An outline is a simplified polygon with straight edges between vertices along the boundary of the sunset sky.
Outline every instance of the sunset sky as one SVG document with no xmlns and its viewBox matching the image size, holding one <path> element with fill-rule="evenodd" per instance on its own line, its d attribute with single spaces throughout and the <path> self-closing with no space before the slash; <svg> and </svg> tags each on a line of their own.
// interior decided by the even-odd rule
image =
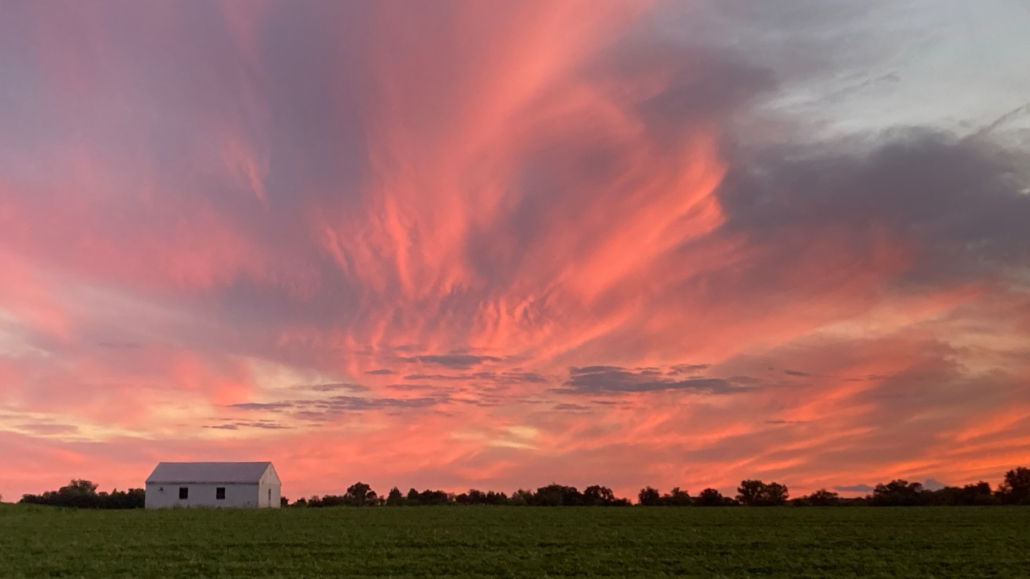
<svg viewBox="0 0 1030 579">
<path fill-rule="evenodd" d="M 894 478 L 955 484 L 1000 480 L 1005 471 L 1030 461 L 1030 7 L 1021 0 L 677 0 L 665 1 L 545 0 L 232 1 L 216 2 L 5 0 L 0 21 L 0 494 L 6 502 L 86 477 L 105 489 L 139 487 L 158 461 L 272 460 L 290 498 L 340 492 L 359 479 L 382 493 L 393 487 L 512 490 L 549 484 L 605 485 L 628 497 L 645 485 L 733 491 L 743 477 L 785 482 L 794 496 L 822 487 L 857 491 Z"/>
</svg>

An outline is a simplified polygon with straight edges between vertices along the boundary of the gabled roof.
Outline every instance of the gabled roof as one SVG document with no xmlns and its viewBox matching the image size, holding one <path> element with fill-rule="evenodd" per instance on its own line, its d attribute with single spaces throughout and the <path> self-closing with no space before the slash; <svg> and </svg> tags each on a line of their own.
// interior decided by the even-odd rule
<svg viewBox="0 0 1030 579">
<path fill-rule="evenodd" d="M 157 483 L 166 483 L 170 484 L 185 483 L 243 483 L 254 484 L 259 483 L 267 471 L 271 468 L 275 482 L 279 482 L 271 462 L 160 462 L 146 480 L 146 484 Z"/>
</svg>

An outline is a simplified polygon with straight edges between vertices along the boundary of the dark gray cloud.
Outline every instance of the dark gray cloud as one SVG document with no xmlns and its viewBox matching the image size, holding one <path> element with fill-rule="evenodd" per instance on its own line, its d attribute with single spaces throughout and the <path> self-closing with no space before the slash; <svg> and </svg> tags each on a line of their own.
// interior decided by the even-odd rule
<svg viewBox="0 0 1030 579">
<path fill-rule="evenodd" d="M 289 402 L 275 402 L 271 403 L 239 403 L 230 405 L 230 407 L 245 410 L 257 410 L 277 412 L 293 407 L 293 403 Z"/>
<path fill-rule="evenodd" d="M 417 356 L 407 360 L 414 360 L 426 365 L 435 365 L 458 369 L 465 369 L 488 362 L 500 362 L 501 358 L 490 356 L 483 356 L 467 354 L 449 354 L 447 355 L 429 355 Z"/>
<path fill-rule="evenodd" d="M 367 375 L 391 375 L 395 373 L 395 371 L 387 368 L 381 368 L 383 369 L 378 369 L 364 372 Z"/>
<path fill-rule="evenodd" d="M 565 403 L 554 405 L 553 409 L 557 411 L 583 411 L 590 410 L 590 407 L 582 405 L 577 404 Z"/>
<path fill-rule="evenodd" d="M 474 375 L 466 374 L 455 375 L 433 374 L 412 374 L 402 377 L 406 380 L 417 381 L 460 381 L 473 380 L 475 379 Z"/>
<path fill-rule="evenodd" d="M 699 372 L 710 368 L 710 364 L 678 364 L 680 365 L 675 365 L 670 368 L 669 374 L 673 375 L 693 373 Z"/>
<path fill-rule="evenodd" d="M 541 383 L 546 382 L 546 378 L 540 374 L 524 372 L 474 372 L 476 373 L 456 374 L 413 374 L 404 376 L 404 380 L 421 381 L 485 381 L 508 384 L 513 383 Z"/>
<path fill-rule="evenodd" d="M 332 422 L 337 420 L 340 414 L 348 412 L 358 412 L 370 410 L 421 410 L 448 403 L 450 399 L 439 397 L 425 397 L 401 399 L 395 398 L 366 398 L 346 396 L 337 396 L 325 400 L 315 401 L 306 401 L 295 403 L 299 409 L 291 415 L 299 419 L 316 422 Z"/>
<path fill-rule="evenodd" d="M 621 367 L 615 366 L 593 365 L 595 366 L 577 367 L 569 367 L 569 375 L 590 374 L 608 372 L 613 372 L 624 371 L 625 369 Z"/>
<path fill-rule="evenodd" d="M 452 398 L 451 401 L 455 403 L 484 407 L 496 407 L 501 405 L 501 401 L 497 400 L 490 400 L 482 398 Z"/>
<path fill-rule="evenodd" d="M 360 410 L 391 408 L 425 408 L 439 404 L 445 401 L 439 398 L 427 397 L 400 399 L 396 398 L 368 398 L 348 396 L 336 396 L 326 400 L 304 405 L 335 411 Z"/>
<path fill-rule="evenodd" d="M 322 384 L 306 386 L 303 389 L 320 392 L 338 391 L 343 390 L 355 392 L 367 392 L 369 389 L 365 386 L 359 384 L 345 383 L 329 383 L 327 384 Z"/>
<path fill-rule="evenodd" d="M 637 371 L 611 366 L 591 366 L 569 368 L 569 379 L 564 383 L 564 387 L 552 390 L 559 393 L 578 394 L 627 393 L 678 390 L 723 394 L 745 390 L 721 378 L 692 378 L 684 380 L 678 380 L 666 377 L 658 369 L 648 369 Z"/>
<path fill-rule="evenodd" d="M 273 422 L 265 421 L 258 421 L 256 422 L 234 422 L 215 425 L 204 426 L 203 428 L 211 429 L 232 430 L 238 430 L 242 428 L 252 428 L 272 430 L 277 430 L 292 429 L 292 427 L 278 424 Z"/>
<path fill-rule="evenodd" d="M 763 251 L 763 260 L 751 269 L 753 286 L 775 287 L 784 271 L 811 247 L 832 233 L 836 243 L 854 253 L 848 257 L 858 268 L 874 261 L 878 243 L 908 244 L 916 253 L 915 262 L 896 282 L 920 286 L 959 280 L 980 280 L 1030 266 L 1030 235 L 1026 235 L 1026 223 L 1030 223 L 1030 195 L 1026 195 L 1030 155 L 1005 148 L 985 138 L 960 139 L 951 134 L 918 129 L 905 129 L 878 137 L 870 149 L 869 143 L 823 143 L 819 150 L 797 147 L 771 148 L 739 154 L 719 193 L 728 217 L 723 233 L 745 235 Z"/>
<path fill-rule="evenodd" d="M 229 406 L 240 410 L 281 412 L 297 418 L 311 420 L 330 420 L 342 413 L 348 412 L 383 409 L 422 409 L 446 403 L 451 399 L 445 396 L 406 398 L 378 398 L 340 395 L 321 399 L 304 399 L 281 401 L 269 403 L 242 403 Z M 251 423 L 232 423 L 211 428 L 229 428 L 234 425 L 237 427 L 272 428 L 259 425 L 268 421 Z"/>
<path fill-rule="evenodd" d="M 786 375 L 798 377 L 807 377 L 811 375 L 806 372 L 794 370 L 787 369 L 783 371 Z"/>
<path fill-rule="evenodd" d="M 842 486 L 837 486 L 833 487 L 835 491 L 856 492 L 870 492 L 874 490 L 874 487 L 864 484 L 856 484 L 858 485 Z"/>
</svg>

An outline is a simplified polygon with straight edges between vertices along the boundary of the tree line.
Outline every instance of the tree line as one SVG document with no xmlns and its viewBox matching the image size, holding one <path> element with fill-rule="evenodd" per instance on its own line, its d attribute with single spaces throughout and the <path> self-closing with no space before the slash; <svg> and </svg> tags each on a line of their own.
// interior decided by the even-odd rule
<svg viewBox="0 0 1030 579">
<path fill-rule="evenodd" d="M 766 483 L 760 480 L 745 480 L 740 483 L 735 497 L 724 496 L 716 489 L 708 488 L 693 496 L 678 487 L 665 494 L 650 486 L 641 489 L 637 496 L 636 506 L 687 506 L 708 507 L 731 506 L 789 506 L 804 507 L 849 506 L 949 506 L 1030 505 L 1030 468 L 1019 467 L 1007 472 L 1002 482 L 995 489 L 987 482 L 930 490 L 919 483 L 898 479 L 875 487 L 870 495 L 857 498 L 841 498 L 838 493 L 824 489 L 796 498 L 790 498 L 788 486 L 774 482 Z M 598 485 L 589 486 L 581 492 L 576 487 L 553 484 L 533 490 L 520 489 L 511 494 L 473 489 L 460 494 L 428 489 L 420 492 L 412 488 L 405 494 L 395 486 L 384 496 L 379 495 L 367 484 L 359 482 L 350 486 L 343 495 L 312 496 L 291 502 L 284 497 L 280 500 L 283 507 L 300 507 L 376 506 L 393 507 L 449 505 L 566 506 L 632 506 L 630 499 L 616 497 L 610 488 Z M 76 479 L 67 486 L 38 495 L 25 494 L 21 503 L 81 508 L 110 509 L 144 508 L 145 490 L 132 488 L 127 491 L 96 492 L 97 485 L 89 481 Z"/>
<path fill-rule="evenodd" d="M 854 498 L 840 497 L 838 493 L 824 489 L 792 499 L 787 486 L 776 482 L 767 483 L 760 480 L 742 480 L 734 497 L 724 496 L 719 490 L 708 488 L 693 496 L 678 487 L 664 494 L 649 485 L 638 492 L 636 506 L 697 506 L 702 507 L 735 506 L 936 506 L 1030 504 L 1030 468 L 1020 467 L 1006 473 L 1004 481 L 994 490 L 988 482 L 932 490 L 926 489 L 919 483 L 898 479 L 885 484 L 878 484 L 869 496 Z M 544 506 L 631 506 L 630 499 L 616 497 L 611 489 L 603 486 L 589 486 L 582 493 L 575 487 L 552 484 L 533 491 L 521 489 L 509 496 L 502 492 L 472 490 L 459 494 L 428 490 L 420 492 L 413 488 L 404 494 L 396 486 L 385 496 L 378 495 L 369 485 L 360 482 L 349 487 L 344 495 L 315 496 L 288 504 L 292 507 L 475 505 Z"/>
<path fill-rule="evenodd" d="M 553 484 L 532 491 L 520 489 L 509 495 L 503 492 L 472 490 L 458 494 L 428 489 L 420 492 L 412 487 L 406 494 L 394 486 L 385 497 L 378 495 L 369 485 L 359 482 L 349 487 L 344 495 L 313 496 L 307 499 L 302 498 L 288 505 L 293 507 L 372 506 L 388 506 L 484 505 L 537 506 L 631 506 L 629 499 L 615 497 L 611 488 L 596 485 L 588 487 L 581 492 L 575 487 Z"/>
<path fill-rule="evenodd" d="M 104 491 L 97 492 L 98 485 L 86 480 L 74 479 L 69 484 L 56 491 L 46 491 L 40 495 L 24 494 L 20 503 L 78 508 L 99 509 L 126 509 L 145 508 L 145 489 L 130 489 L 126 491 L 113 490 L 109 493 Z"/>
</svg>

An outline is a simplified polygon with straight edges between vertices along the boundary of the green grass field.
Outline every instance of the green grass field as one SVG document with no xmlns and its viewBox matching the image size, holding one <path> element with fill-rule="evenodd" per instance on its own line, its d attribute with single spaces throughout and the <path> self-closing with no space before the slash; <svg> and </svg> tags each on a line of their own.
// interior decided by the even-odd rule
<svg viewBox="0 0 1030 579">
<path fill-rule="evenodd" d="M 561 508 L 461 507 L 292 509 L 256 511 L 177 510 L 173 511 L 83 511 L 6 505 L 0 507 L 0 577 L 570 577 L 1005 577 L 1030 577 L 1030 508 L 719 508 Z"/>
</svg>

